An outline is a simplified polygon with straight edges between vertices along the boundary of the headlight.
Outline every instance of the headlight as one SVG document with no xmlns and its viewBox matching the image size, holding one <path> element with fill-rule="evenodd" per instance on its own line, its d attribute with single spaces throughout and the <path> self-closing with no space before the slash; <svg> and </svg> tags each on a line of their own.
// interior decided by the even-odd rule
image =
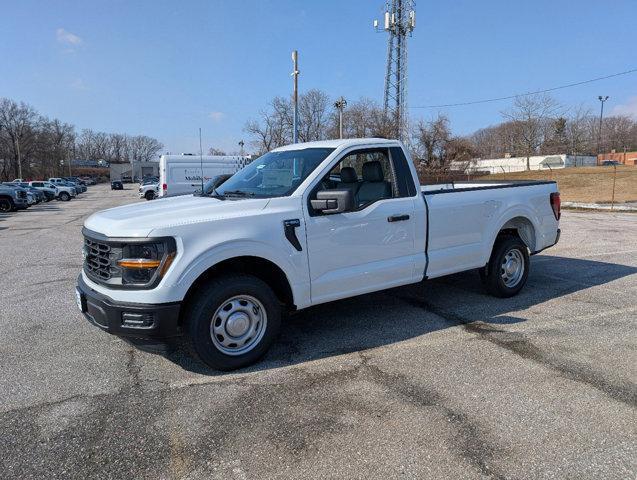
<svg viewBox="0 0 637 480">
<path fill-rule="evenodd" d="M 168 242 L 146 243 L 124 245 L 122 251 L 122 258 L 117 261 L 117 265 L 122 269 L 122 285 L 146 285 L 163 276 L 170 266 L 174 258 L 175 254 L 174 242 Z"/>
</svg>

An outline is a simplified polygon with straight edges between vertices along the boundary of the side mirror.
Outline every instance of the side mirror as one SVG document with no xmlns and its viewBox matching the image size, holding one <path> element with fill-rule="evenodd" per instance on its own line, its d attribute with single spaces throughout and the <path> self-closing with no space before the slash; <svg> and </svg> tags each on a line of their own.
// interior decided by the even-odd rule
<svg viewBox="0 0 637 480">
<path fill-rule="evenodd" d="M 340 213 L 352 210 L 354 207 L 354 200 L 352 191 L 348 189 L 336 189 L 334 190 L 321 190 L 317 192 L 316 199 L 310 201 L 311 205 L 314 210 L 323 214 L 333 214 Z"/>
</svg>

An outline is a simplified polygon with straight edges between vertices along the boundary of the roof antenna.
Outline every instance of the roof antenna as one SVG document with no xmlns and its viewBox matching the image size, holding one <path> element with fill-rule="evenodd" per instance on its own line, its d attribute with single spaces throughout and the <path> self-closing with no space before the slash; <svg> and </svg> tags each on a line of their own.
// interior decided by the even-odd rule
<svg viewBox="0 0 637 480">
<path fill-rule="evenodd" d="M 203 197 L 204 193 L 204 180 L 203 161 L 202 140 L 201 126 L 200 128 L 199 126 L 199 134 L 200 152 L 200 156 L 201 176 L 201 194 Z"/>
</svg>

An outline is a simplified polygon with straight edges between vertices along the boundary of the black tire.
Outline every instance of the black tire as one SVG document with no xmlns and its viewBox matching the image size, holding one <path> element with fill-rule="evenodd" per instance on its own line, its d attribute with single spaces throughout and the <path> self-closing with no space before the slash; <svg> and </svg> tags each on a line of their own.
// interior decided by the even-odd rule
<svg viewBox="0 0 637 480">
<path fill-rule="evenodd" d="M 69 201 L 71 197 L 70 197 L 69 193 L 65 192 L 61 192 L 59 195 L 60 200 L 65 201 Z"/>
<path fill-rule="evenodd" d="M 281 306 L 276 296 L 269 286 L 261 280 L 249 275 L 237 274 L 212 279 L 201 287 L 186 307 L 184 319 L 185 342 L 192 354 L 201 361 L 213 369 L 227 371 L 247 366 L 254 363 L 266 353 L 279 331 L 281 320 Z M 240 296 L 250 297 L 257 300 L 263 307 L 264 312 L 259 313 L 260 318 L 264 318 L 262 332 L 253 338 L 259 338 L 251 343 L 251 350 L 238 354 L 228 354 L 221 350 L 212 336 L 213 320 L 216 325 L 221 323 L 220 319 L 215 319 L 217 312 L 221 313 L 223 307 L 228 305 L 230 300 Z M 243 343 L 250 344 L 250 338 Z"/>
<path fill-rule="evenodd" d="M 482 271 L 480 275 L 487 290 L 490 294 L 497 297 L 506 298 L 511 297 L 519 293 L 524 286 L 527 280 L 529 272 L 529 258 L 528 249 L 524 243 L 519 237 L 511 235 L 498 237 L 495 243 L 486 271 Z M 507 260 L 507 255 L 512 258 L 511 264 L 516 265 L 521 265 L 521 272 L 516 268 L 516 274 L 509 274 L 504 267 Z"/>
<path fill-rule="evenodd" d="M 154 199 L 155 198 L 155 194 L 153 190 L 150 190 L 145 193 L 145 199 L 149 201 Z"/>
<path fill-rule="evenodd" d="M 15 208 L 12 200 L 8 198 L 0 198 L 0 212 L 5 213 L 11 212 L 15 210 Z"/>
</svg>

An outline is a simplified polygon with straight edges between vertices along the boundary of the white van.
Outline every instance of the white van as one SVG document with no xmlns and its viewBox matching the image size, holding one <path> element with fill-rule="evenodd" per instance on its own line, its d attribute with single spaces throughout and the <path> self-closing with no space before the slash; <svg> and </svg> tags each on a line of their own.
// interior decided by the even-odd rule
<svg viewBox="0 0 637 480">
<path fill-rule="evenodd" d="M 159 168 L 160 176 L 159 183 L 161 187 L 158 194 L 161 197 L 188 194 L 192 193 L 201 188 L 202 182 L 202 165 L 203 167 L 203 183 L 218 175 L 234 174 L 250 162 L 250 157 L 234 156 L 214 156 L 184 155 L 161 155 Z"/>
</svg>

